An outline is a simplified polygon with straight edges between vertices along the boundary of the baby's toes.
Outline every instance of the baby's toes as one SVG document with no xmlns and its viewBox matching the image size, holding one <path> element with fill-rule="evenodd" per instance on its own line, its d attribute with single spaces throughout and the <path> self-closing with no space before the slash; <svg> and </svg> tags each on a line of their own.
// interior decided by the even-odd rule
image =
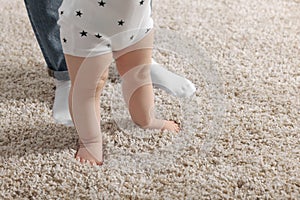
<svg viewBox="0 0 300 200">
<path fill-rule="evenodd" d="M 89 161 L 89 163 L 93 166 L 97 165 L 96 161 Z"/>
<path fill-rule="evenodd" d="M 80 158 L 80 162 L 83 164 L 87 162 L 86 161 L 84 158 Z"/>
<path fill-rule="evenodd" d="M 96 165 L 100 166 L 103 165 L 103 162 L 96 162 L 95 161 Z"/>
</svg>

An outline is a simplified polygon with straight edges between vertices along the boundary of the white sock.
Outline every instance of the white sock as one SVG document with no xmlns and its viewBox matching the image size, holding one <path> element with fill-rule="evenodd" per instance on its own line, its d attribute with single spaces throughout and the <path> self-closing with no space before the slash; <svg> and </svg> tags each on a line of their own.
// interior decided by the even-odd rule
<svg viewBox="0 0 300 200">
<path fill-rule="evenodd" d="M 192 95 L 196 90 L 196 89 L 193 83 L 187 79 L 176 74 L 166 69 L 152 59 L 151 73 L 151 77 L 153 85 L 161 89 L 162 89 L 171 94 L 178 97 L 188 97 Z"/>
<path fill-rule="evenodd" d="M 53 108 L 53 116 L 55 120 L 55 122 L 59 124 L 63 124 L 67 126 L 73 126 L 73 124 L 70 113 L 69 114 L 68 98 L 71 85 L 71 83 L 68 79 L 68 81 L 62 81 L 55 79 L 56 88 L 55 95 L 54 103 Z"/>
</svg>

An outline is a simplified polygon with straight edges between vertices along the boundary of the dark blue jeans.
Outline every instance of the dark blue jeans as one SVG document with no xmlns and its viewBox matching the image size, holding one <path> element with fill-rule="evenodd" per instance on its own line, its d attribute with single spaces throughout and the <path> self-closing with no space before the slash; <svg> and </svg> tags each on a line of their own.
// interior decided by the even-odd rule
<svg viewBox="0 0 300 200">
<path fill-rule="evenodd" d="M 24 0 L 25 4 L 31 24 L 40 47 L 48 67 L 49 75 L 59 80 L 69 80 L 69 76 L 60 40 L 59 26 L 57 24 L 58 16 L 58 10 L 63 0 Z"/>
</svg>

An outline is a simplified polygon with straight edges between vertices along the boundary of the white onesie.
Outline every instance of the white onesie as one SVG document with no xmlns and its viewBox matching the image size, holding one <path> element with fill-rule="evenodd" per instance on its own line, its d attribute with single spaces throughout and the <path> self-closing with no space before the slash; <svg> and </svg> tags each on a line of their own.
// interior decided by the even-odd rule
<svg viewBox="0 0 300 200">
<path fill-rule="evenodd" d="M 61 27 L 60 32 L 64 53 L 75 56 L 84 57 L 88 57 L 100 55 L 115 51 L 121 50 L 136 43 L 145 37 L 153 27 L 153 21 L 151 17 L 151 0 L 64 0 L 59 10 L 60 19 L 59 19 L 58 23 Z"/>
</svg>

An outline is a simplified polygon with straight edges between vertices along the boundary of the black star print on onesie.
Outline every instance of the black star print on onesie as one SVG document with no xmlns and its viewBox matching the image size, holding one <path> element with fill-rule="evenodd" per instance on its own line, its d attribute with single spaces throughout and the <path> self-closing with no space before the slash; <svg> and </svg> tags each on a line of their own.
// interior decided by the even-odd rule
<svg viewBox="0 0 300 200">
<path fill-rule="evenodd" d="M 144 5 L 144 2 L 146 1 L 142 0 L 140 1 L 140 5 Z"/>
<path fill-rule="evenodd" d="M 149 32 L 149 31 L 152 29 L 148 28 L 145 33 L 145 34 Z"/>
<path fill-rule="evenodd" d="M 94 36 L 100 39 L 102 37 L 99 33 Z"/>
<path fill-rule="evenodd" d="M 67 41 L 67 39 L 65 38 L 63 38 L 63 42 L 66 43 Z"/>
<path fill-rule="evenodd" d="M 125 22 L 124 20 L 119 20 L 118 23 L 119 26 L 123 26 Z"/>
<path fill-rule="evenodd" d="M 99 6 L 104 7 L 105 7 L 106 2 L 105 2 L 102 0 L 99 2 L 98 1 Z"/>
<path fill-rule="evenodd" d="M 83 30 L 84 31 L 80 32 L 82 38 L 83 36 L 87 37 L 87 32 Z"/>
<path fill-rule="evenodd" d="M 80 11 L 76 11 L 76 16 L 77 16 L 81 17 L 83 13 L 79 10 Z"/>
</svg>

